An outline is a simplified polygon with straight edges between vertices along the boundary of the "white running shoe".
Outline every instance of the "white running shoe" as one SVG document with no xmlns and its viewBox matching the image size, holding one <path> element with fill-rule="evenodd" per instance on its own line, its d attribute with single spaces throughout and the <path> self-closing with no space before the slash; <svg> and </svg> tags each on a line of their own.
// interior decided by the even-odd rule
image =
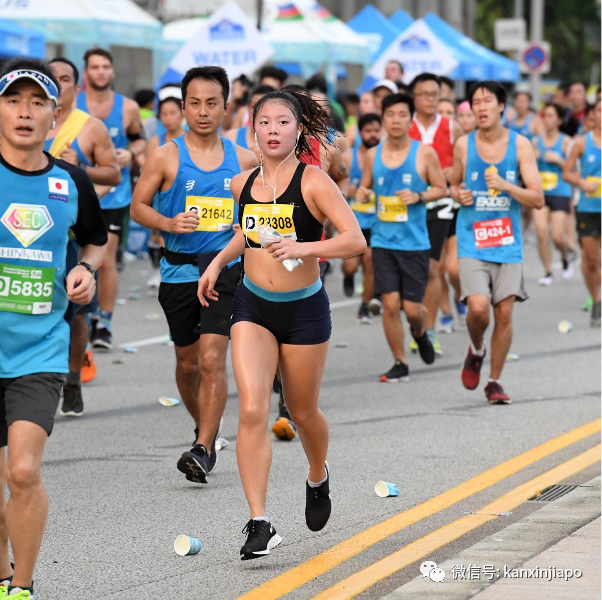
<svg viewBox="0 0 602 600">
<path fill-rule="evenodd" d="M 553 275 L 549 274 L 538 279 L 538 284 L 542 286 L 548 286 L 552 285 L 553 281 Z"/>
<path fill-rule="evenodd" d="M 160 272 L 159 270 L 156 270 L 151 277 L 147 280 L 147 284 L 148 288 L 153 289 L 158 289 L 160 285 L 161 281 L 161 277 Z"/>
<path fill-rule="evenodd" d="M 562 278 L 566 281 L 571 279 L 573 275 L 574 271 L 574 269 L 573 262 L 569 259 L 566 264 L 566 268 L 562 270 Z"/>
</svg>

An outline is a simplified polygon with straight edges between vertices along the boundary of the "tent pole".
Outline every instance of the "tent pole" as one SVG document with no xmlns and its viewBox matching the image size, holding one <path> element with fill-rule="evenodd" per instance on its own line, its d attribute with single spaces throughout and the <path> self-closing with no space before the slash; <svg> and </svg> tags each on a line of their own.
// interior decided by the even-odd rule
<svg viewBox="0 0 602 600">
<path fill-rule="evenodd" d="M 465 30 L 468 37 L 475 40 L 476 34 L 476 0 L 466 0 L 466 26 Z"/>
<path fill-rule="evenodd" d="M 257 28 L 260 32 L 262 27 L 263 0 L 257 0 Z"/>
<path fill-rule="evenodd" d="M 537 43 L 543 41 L 544 9 L 545 0 L 531 0 L 530 31 L 530 39 L 531 43 Z M 530 89 L 535 109 L 539 112 L 540 104 L 541 73 L 532 73 L 530 76 Z"/>
</svg>

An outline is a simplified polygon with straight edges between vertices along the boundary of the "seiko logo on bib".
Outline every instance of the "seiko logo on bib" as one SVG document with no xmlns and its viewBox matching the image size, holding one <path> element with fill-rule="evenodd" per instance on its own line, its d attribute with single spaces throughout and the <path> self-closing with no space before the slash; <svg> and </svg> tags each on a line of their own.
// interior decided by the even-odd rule
<svg viewBox="0 0 602 600">
<path fill-rule="evenodd" d="M 231 178 L 225 178 L 224 181 L 224 190 L 230 190 L 230 188 Z"/>
<path fill-rule="evenodd" d="M 195 184 L 195 180 L 188 180 L 185 187 L 186 191 L 190 191 L 194 188 Z"/>
<path fill-rule="evenodd" d="M 408 173 L 404 173 L 402 177 L 402 180 L 404 184 L 411 184 L 412 182 L 412 174 Z"/>
<path fill-rule="evenodd" d="M 2 222 L 24 247 L 28 247 L 34 242 L 43 236 L 54 224 L 50 214 L 45 206 L 41 205 L 33 205 L 12 203 L 5 212 L 1 220 Z"/>
<path fill-rule="evenodd" d="M 476 199 L 476 210 L 509 210 L 511 205 L 511 199 L 507 197 L 501 196 L 497 197 L 485 196 L 478 196 Z"/>
</svg>

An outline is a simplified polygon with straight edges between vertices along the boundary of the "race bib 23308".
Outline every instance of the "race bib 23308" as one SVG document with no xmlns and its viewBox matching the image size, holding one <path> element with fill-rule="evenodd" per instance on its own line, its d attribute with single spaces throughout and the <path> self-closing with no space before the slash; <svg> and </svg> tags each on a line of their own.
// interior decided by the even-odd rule
<svg viewBox="0 0 602 600">
<path fill-rule="evenodd" d="M 243 232 L 248 239 L 259 245 L 259 240 L 257 232 L 259 227 L 263 225 L 276 229 L 281 236 L 296 241 L 297 239 L 293 218 L 294 204 L 287 204 L 259 203 L 261 204 L 245 204 L 244 209 L 242 223 Z"/>
</svg>

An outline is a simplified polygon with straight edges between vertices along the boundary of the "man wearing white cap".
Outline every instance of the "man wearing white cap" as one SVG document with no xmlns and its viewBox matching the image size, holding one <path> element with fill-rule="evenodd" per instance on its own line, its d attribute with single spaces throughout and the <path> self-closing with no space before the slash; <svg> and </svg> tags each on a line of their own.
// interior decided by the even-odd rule
<svg viewBox="0 0 602 600">
<path fill-rule="evenodd" d="M 376 113 L 381 114 L 382 110 L 382 102 L 383 98 L 389 95 L 398 93 L 398 86 L 392 81 L 388 79 L 380 79 L 374 86 L 372 90 Z"/>
<path fill-rule="evenodd" d="M 61 112 L 57 106 L 60 89 L 58 82 L 46 64 L 38 60 L 18 59 L 6 65 L 0 76 L 0 183 L 3 191 L 0 197 L 0 386 L 0 577 L 0 598 L 33 599 L 33 572 L 48 515 L 48 498 L 40 475 L 40 466 L 46 440 L 51 432 L 64 378 L 68 370 L 69 326 L 65 317 L 69 301 L 79 304 L 89 304 L 95 292 L 94 270 L 101 265 L 106 250 L 107 234 L 98 200 L 91 181 L 83 170 L 44 152 L 45 138 Z M 66 273 L 66 251 L 71 228 L 81 248 L 81 261 Z M 4 510 L 4 488 L 7 483 L 11 495 Z M 10 539 L 14 560 L 14 573 L 9 560 L 8 543 Z"/>
</svg>

